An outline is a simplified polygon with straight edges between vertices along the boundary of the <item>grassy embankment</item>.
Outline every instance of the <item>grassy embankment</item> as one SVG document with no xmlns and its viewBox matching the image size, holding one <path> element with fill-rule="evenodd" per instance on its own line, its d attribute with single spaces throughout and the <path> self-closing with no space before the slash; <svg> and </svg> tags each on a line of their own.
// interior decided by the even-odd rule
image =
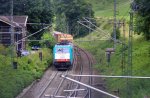
<svg viewBox="0 0 150 98">
<path fill-rule="evenodd" d="M 127 70 L 128 66 L 128 48 L 124 50 L 122 47 L 122 45 L 118 44 L 117 45 L 115 53 L 111 55 L 111 60 L 109 64 L 106 59 L 106 54 L 105 52 L 106 48 L 110 48 L 114 46 L 113 45 L 112 41 L 97 40 L 104 36 L 104 33 L 100 32 L 99 33 L 95 32 L 92 32 L 92 33 L 83 38 L 78 39 L 76 40 L 78 45 L 85 49 L 89 51 L 94 55 L 97 60 L 97 64 L 94 67 L 98 69 L 101 74 L 110 75 L 126 75 Z M 132 75 L 139 76 L 149 76 L 150 68 L 150 42 L 145 40 L 141 35 L 134 35 L 133 38 L 133 58 Z M 150 96 L 149 91 L 150 93 L 150 84 L 149 79 L 132 79 L 132 89 L 130 89 L 132 92 L 133 93 L 132 98 L 142 98 L 146 96 Z M 119 90 L 119 91 L 118 95 L 122 97 L 120 98 L 125 98 L 127 90 L 126 87 L 127 87 L 126 83 L 126 79 L 114 79 L 110 78 L 112 79 L 106 79 L 107 87 L 110 93 L 114 93 L 113 91 Z M 112 32 L 112 25 L 105 22 L 106 18 L 99 21 L 98 21 L 100 25 L 100 28 L 107 32 Z M 97 7 L 94 7 L 96 15 L 99 15 L 95 17 L 100 17 L 104 15 L 107 15 L 104 17 L 113 17 L 105 10 L 108 8 L 109 10 L 110 6 L 108 6 L 103 10 L 96 10 Z M 122 68 L 122 50 L 126 51 L 125 52 L 125 64 Z M 126 23 L 126 45 L 128 45 L 128 21 Z M 105 12 L 107 14 L 97 14 L 101 12 Z M 99 1 L 97 0 L 93 0 L 92 3 L 97 2 Z M 127 12 L 120 14 L 120 16 L 126 15 L 124 14 Z M 85 42 L 88 40 L 95 40 L 90 42 Z M 95 5 L 101 5 L 98 3 L 96 4 L 92 4 Z M 126 8 L 128 9 L 129 5 L 128 4 Z M 122 34 L 120 39 L 121 41 L 122 39 Z M 128 3 L 129 2 L 124 2 L 124 4 Z M 124 6 L 122 9 L 125 8 Z"/>
<path fill-rule="evenodd" d="M 34 52 L 36 53 L 29 54 L 31 55 L 15 58 L 15 62 L 16 60 L 18 64 L 18 68 L 14 70 L 11 64 L 11 58 L 10 51 L 9 49 L 4 47 L 1 44 L 0 47 L 0 98 L 15 98 L 23 89 L 29 85 L 35 80 L 41 77 L 48 66 L 51 64 L 52 60 L 52 54 L 51 49 L 45 48 L 43 48 L 37 51 Z M 43 57 L 41 62 L 39 56 L 39 52 L 42 52 Z"/>
<path fill-rule="evenodd" d="M 91 3 L 94 11 L 95 12 L 95 16 L 98 17 L 113 17 L 113 16 L 114 12 L 113 14 L 114 8 L 114 3 L 113 2 L 115 1 L 111 0 L 86 0 Z M 117 10 L 117 17 L 120 18 L 118 17 L 122 18 L 124 15 L 125 17 L 128 16 L 128 12 L 130 4 L 129 6 L 130 2 L 130 0 L 116 0 L 117 4 L 117 8 L 116 6 Z"/>
</svg>

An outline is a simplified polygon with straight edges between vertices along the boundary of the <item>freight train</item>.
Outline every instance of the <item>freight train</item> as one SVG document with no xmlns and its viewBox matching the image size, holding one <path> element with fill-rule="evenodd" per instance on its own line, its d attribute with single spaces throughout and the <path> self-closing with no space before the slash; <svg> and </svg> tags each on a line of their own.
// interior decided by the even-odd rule
<svg viewBox="0 0 150 98">
<path fill-rule="evenodd" d="M 73 46 L 72 40 L 73 42 L 73 37 L 71 35 L 67 34 L 65 34 L 61 33 L 63 34 L 58 33 L 60 34 L 55 34 L 55 36 L 57 43 L 54 47 L 53 50 L 53 65 L 54 65 L 56 69 L 60 70 L 64 70 L 71 69 L 73 65 L 73 57 L 74 53 L 73 55 L 74 51 Z"/>
</svg>

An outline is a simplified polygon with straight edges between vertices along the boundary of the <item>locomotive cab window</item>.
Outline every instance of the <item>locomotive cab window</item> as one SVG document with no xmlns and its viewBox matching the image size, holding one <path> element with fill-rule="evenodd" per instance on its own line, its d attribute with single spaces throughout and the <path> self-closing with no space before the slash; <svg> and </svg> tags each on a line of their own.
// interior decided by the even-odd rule
<svg viewBox="0 0 150 98">
<path fill-rule="evenodd" d="M 69 49 L 65 48 L 57 48 L 56 52 L 57 50 L 57 53 L 68 53 L 69 51 Z"/>
</svg>

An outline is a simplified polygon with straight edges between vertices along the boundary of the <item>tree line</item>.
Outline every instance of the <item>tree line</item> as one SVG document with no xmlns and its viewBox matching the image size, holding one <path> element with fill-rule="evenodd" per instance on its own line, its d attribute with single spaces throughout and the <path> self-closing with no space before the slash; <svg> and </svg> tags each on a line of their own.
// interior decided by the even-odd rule
<svg viewBox="0 0 150 98">
<path fill-rule="evenodd" d="M 55 24 L 55 26 L 54 26 L 56 30 L 66 33 L 69 33 L 75 36 L 80 36 L 88 34 L 87 32 L 89 31 L 88 29 L 78 24 L 77 21 L 78 21 L 84 17 L 89 17 L 94 18 L 94 11 L 92 10 L 92 6 L 91 4 L 86 2 L 86 0 L 14 0 L 14 7 L 13 12 L 14 10 L 14 15 L 29 15 L 28 22 L 33 23 L 40 23 Z M 146 38 L 148 41 L 150 38 L 150 27 L 149 29 L 150 23 L 150 9 L 149 4 L 150 6 L 150 1 L 148 0 L 134 0 L 133 4 L 137 5 L 133 7 L 130 8 L 134 9 L 137 8 L 136 20 L 135 24 L 137 25 L 135 29 L 135 31 L 139 34 L 141 34 L 142 33 Z M 0 15 L 10 15 L 11 4 L 11 0 L 1 0 L 0 3 Z M 27 27 L 29 32 L 32 33 L 33 33 L 41 28 L 43 28 L 43 25 L 28 25 Z M 32 39 L 39 39 L 44 34 L 42 33 L 37 33 L 39 34 L 36 37 L 32 37 Z"/>
<path fill-rule="evenodd" d="M 135 11 L 136 15 L 135 13 L 135 30 L 137 33 L 138 34 L 143 34 L 146 39 L 149 40 L 150 40 L 150 6 L 149 6 L 150 4 L 150 0 L 134 0 L 131 5 L 132 10 Z"/>
<path fill-rule="evenodd" d="M 81 29 L 81 32 L 84 33 L 87 31 L 85 28 L 78 28 L 77 26 L 77 22 L 80 18 L 89 16 L 90 13 L 90 17 L 94 17 L 94 13 L 92 9 L 91 4 L 87 3 L 83 0 L 13 0 L 14 2 L 14 7 L 13 12 L 14 10 L 14 15 L 29 15 L 28 22 L 33 23 L 45 23 L 50 24 L 54 23 L 54 19 L 55 21 L 56 27 L 55 25 L 56 30 L 58 30 L 65 33 L 69 33 L 74 35 L 77 33 L 77 29 Z M 1 0 L 0 3 L 0 14 L 3 15 L 11 15 L 11 0 Z M 37 31 L 40 28 L 42 28 L 42 26 L 36 25 L 28 25 L 28 30 L 30 33 L 33 32 Z M 40 34 L 35 38 L 40 38 L 42 34 Z"/>
</svg>

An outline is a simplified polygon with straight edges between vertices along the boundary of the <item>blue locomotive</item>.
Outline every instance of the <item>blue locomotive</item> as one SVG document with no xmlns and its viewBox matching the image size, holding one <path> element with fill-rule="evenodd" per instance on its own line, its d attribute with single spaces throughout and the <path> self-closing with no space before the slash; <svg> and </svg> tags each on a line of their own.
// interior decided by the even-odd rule
<svg viewBox="0 0 150 98">
<path fill-rule="evenodd" d="M 73 64 L 73 44 L 71 43 L 59 43 L 55 45 L 53 49 L 53 65 L 54 65 L 56 69 L 61 70 L 66 70 L 71 68 Z"/>
</svg>

